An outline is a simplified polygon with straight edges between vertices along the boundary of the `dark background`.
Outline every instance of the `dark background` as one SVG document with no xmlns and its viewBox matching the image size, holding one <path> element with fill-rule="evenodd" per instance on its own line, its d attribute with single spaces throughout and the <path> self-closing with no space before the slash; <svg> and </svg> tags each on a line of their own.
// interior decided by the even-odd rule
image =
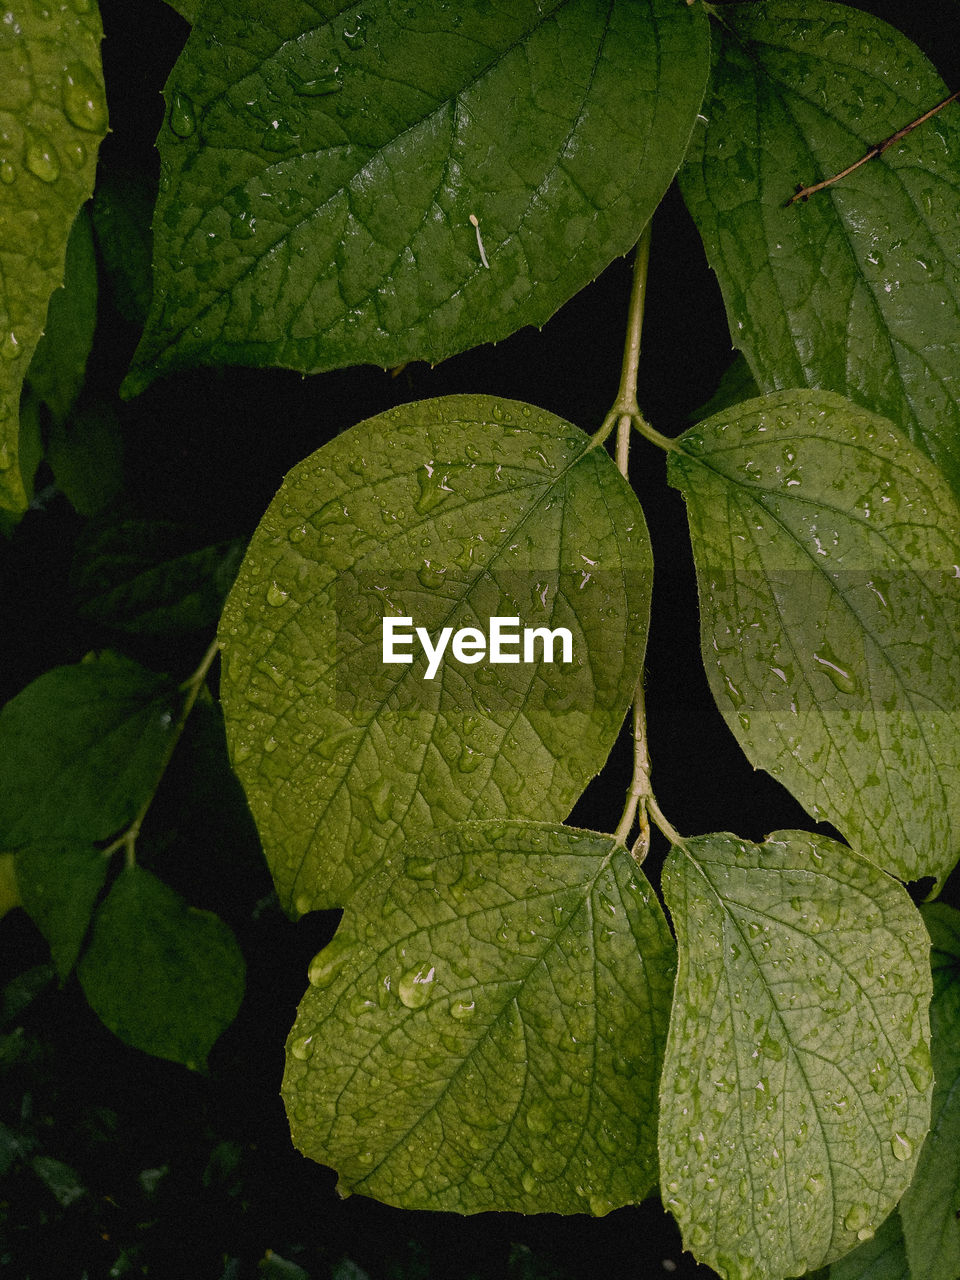
<svg viewBox="0 0 960 1280">
<path fill-rule="evenodd" d="M 215 1048 L 204 1076 L 123 1047 L 91 1014 L 74 979 L 61 988 L 51 977 L 47 947 L 22 912 L 11 913 L 0 931 L 0 1169 L 0 1258 L 9 1276 L 46 1280 L 128 1274 L 212 1278 L 263 1275 L 379 1280 L 574 1280 L 713 1275 L 682 1254 L 677 1231 L 656 1200 L 600 1219 L 487 1214 L 472 1218 L 397 1211 L 358 1197 L 339 1201 L 332 1173 L 293 1151 L 278 1093 L 286 1035 L 305 984 L 306 965 L 336 927 L 337 913 L 316 913 L 293 925 L 279 912 L 243 800 L 226 764 L 218 715 L 200 707 L 159 792 L 138 847 L 139 856 L 195 904 L 217 910 L 236 930 L 248 963 L 248 993 L 239 1017 Z M 250 535 L 288 468 L 341 430 L 396 403 L 454 392 L 483 392 L 535 402 L 591 431 L 599 426 L 617 390 L 630 275 L 629 263 L 617 261 L 545 326 L 441 364 L 408 366 L 397 377 L 366 367 L 309 378 L 281 371 L 203 370 L 171 377 L 123 406 L 115 396 L 138 336 L 104 294 L 85 396 L 114 401 L 122 421 L 124 485 L 107 519 L 160 519 L 181 525 L 195 546 Z M 675 826 L 687 833 L 727 829 L 757 840 L 773 828 L 812 824 L 779 783 L 749 767 L 711 701 L 699 657 L 694 581 L 680 496 L 665 486 L 663 454 L 636 438 L 630 472 L 650 525 L 656 561 L 653 622 L 646 667 L 649 733 L 658 801 Z M 71 570 L 89 528 L 40 473 L 41 502 L 0 551 L 0 703 L 48 668 L 109 644 L 181 677 L 192 671 L 211 638 L 210 630 L 166 640 L 123 640 L 79 617 Z M 638 400 L 650 421 L 666 435 L 682 431 L 732 358 L 719 291 L 678 193 L 672 189 L 655 218 Z M 101 172 L 157 174 L 153 142 L 164 115 L 160 90 L 186 36 L 186 25 L 160 1 L 103 0 L 104 60 L 113 132 L 102 147 Z M 954 88 L 960 81 L 957 0 L 922 6 L 891 0 L 864 5 L 918 41 Z M 577 824 L 610 830 L 616 825 L 630 773 L 630 745 L 624 738 L 571 817 Z M 665 848 L 658 836 L 648 869 L 655 882 Z"/>
</svg>

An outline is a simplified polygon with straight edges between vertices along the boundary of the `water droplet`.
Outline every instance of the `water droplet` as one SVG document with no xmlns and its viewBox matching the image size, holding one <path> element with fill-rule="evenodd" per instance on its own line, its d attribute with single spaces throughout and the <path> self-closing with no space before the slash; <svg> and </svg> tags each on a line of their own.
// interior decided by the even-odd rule
<svg viewBox="0 0 960 1280">
<path fill-rule="evenodd" d="M 850 664 L 841 663 L 827 646 L 823 646 L 813 655 L 815 661 L 839 691 L 846 694 L 852 694 L 858 691 L 859 685 L 857 678 L 850 668 Z"/>
<path fill-rule="evenodd" d="M 816 1175 L 812 1175 L 806 1179 L 804 1185 L 806 1190 L 812 1195 L 819 1196 L 822 1192 L 824 1187 L 824 1183 L 822 1178 Z"/>
<path fill-rule="evenodd" d="M 468 774 L 474 772 L 483 762 L 485 758 L 483 753 L 468 746 L 464 745 L 458 758 L 457 764 L 458 770 L 462 773 Z"/>
<path fill-rule="evenodd" d="M 523 1188 L 527 1193 L 532 1194 L 536 1192 L 538 1188 L 538 1183 L 531 1170 L 524 1170 L 521 1180 Z"/>
<path fill-rule="evenodd" d="M 410 1009 L 417 1009 L 426 1005 L 432 993 L 431 989 L 436 975 L 435 966 L 427 962 L 414 969 L 409 970 L 401 976 L 397 988 L 397 993 L 402 1004 Z"/>
<path fill-rule="evenodd" d="M 442 476 L 437 468 L 431 464 L 426 464 L 417 472 L 417 477 L 420 493 L 414 504 L 415 510 L 420 514 L 427 514 L 448 497 L 452 491 L 446 483 L 446 477 Z"/>
<path fill-rule="evenodd" d="M 320 988 L 328 987 L 337 976 L 356 947 L 353 938 L 338 935 L 314 957 L 308 969 L 308 979 L 311 985 Z"/>
<path fill-rule="evenodd" d="M 46 183 L 54 183 L 60 175 L 60 160 L 52 141 L 40 132 L 31 132 L 28 136 L 25 158 L 26 168 L 36 177 Z"/>
<path fill-rule="evenodd" d="M 12 331 L 4 336 L 2 343 L 0 343 L 0 355 L 4 360 L 12 361 L 19 358 L 22 353 L 22 348 L 20 342 Z"/>
<path fill-rule="evenodd" d="M 256 231 L 256 219 L 250 212 L 246 210 L 230 218 L 230 233 L 232 238 L 241 240 L 253 238 Z"/>
<path fill-rule="evenodd" d="M 901 1161 L 906 1161 L 913 1155 L 913 1145 L 910 1139 L 906 1135 L 901 1132 L 895 1132 L 891 1140 L 891 1146 L 895 1158 Z"/>
<path fill-rule="evenodd" d="M 370 802 L 375 816 L 379 822 L 385 822 L 390 819 L 393 809 L 393 789 L 386 777 L 380 777 L 364 791 L 364 795 Z"/>
<path fill-rule="evenodd" d="M 688 452 L 694 454 L 702 452 L 705 446 L 705 441 L 702 433 L 687 433 L 682 439 L 681 443 L 684 449 Z"/>
<path fill-rule="evenodd" d="M 282 152 L 297 146 L 300 136 L 283 119 L 275 119 L 270 122 L 261 138 L 261 145 L 264 150 L 271 152 Z"/>
<path fill-rule="evenodd" d="M 63 97 L 65 114 L 76 127 L 90 132 L 103 133 L 107 125 L 107 106 L 102 87 L 93 73 L 83 63 L 72 63 L 65 68 L 63 79 Z"/>
<path fill-rule="evenodd" d="M 434 590 L 442 586 L 445 580 L 446 569 L 427 560 L 417 574 L 417 579 L 426 590 Z"/>
<path fill-rule="evenodd" d="M 169 115 L 169 125 L 173 133 L 180 138 L 188 138 L 193 134 L 196 128 L 196 115 L 194 106 L 190 98 L 179 91 L 172 93 Z"/>
<path fill-rule="evenodd" d="M 4 159 L 0 164 L 0 181 L 5 185 L 11 185 L 16 179 L 16 170 L 13 164 Z"/>
<path fill-rule="evenodd" d="M 266 599 L 268 604 L 273 607 L 280 607 L 284 605 L 289 597 L 289 592 L 274 581 L 268 588 L 266 594 Z"/>
<path fill-rule="evenodd" d="M 923 1041 L 918 1041 L 906 1055 L 905 1064 L 908 1075 L 917 1090 L 923 1092 L 929 1087 L 932 1079 L 932 1069 L 929 1049 Z"/>
<path fill-rule="evenodd" d="M 342 87 L 339 65 L 330 71 L 322 74 L 314 78 L 303 80 L 298 79 L 294 84 L 294 92 L 300 96 L 313 97 L 325 96 L 339 91 Z"/>
<path fill-rule="evenodd" d="M 296 1038 L 291 1044 L 290 1051 L 293 1057 L 299 1060 L 304 1061 L 309 1059 L 313 1051 L 312 1040 L 313 1042 L 313 1035 Z"/>
<path fill-rule="evenodd" d="M 870 1212 L 869 1207 L 865 1204 L 859 1203 L 853 1205 L 848 1212 L 844 1219 L 844 1226 L 849 1230 L 858 1232 L 867 1227 L 870 1217 Z"/>
<path fill-rule="evenodd" d="M 451 1002 L 450 1007 L 450 1013 L 453 1018 L 457 1020 L 465 1020 L 470 1018 L 474 1015 L 476 1007 L 476 1002 L 472 1000 L 457 999 Z"/>
<path fill-rule="evenodd" d="M 346 45 L 352 50 L 361 49 L 366 43 L 366 34 L 364 30 L 364 14 L 357 14 L 350 26 L 343 30 L 343 38 Z"/>
<path fill-rule="evenodd" d="M 780 1061 L 783 1057 L 783 1046 L 766 1031 L 760 1044 L 760 1050 L 765 1056 L 775 1061 Z"/>
</svg>

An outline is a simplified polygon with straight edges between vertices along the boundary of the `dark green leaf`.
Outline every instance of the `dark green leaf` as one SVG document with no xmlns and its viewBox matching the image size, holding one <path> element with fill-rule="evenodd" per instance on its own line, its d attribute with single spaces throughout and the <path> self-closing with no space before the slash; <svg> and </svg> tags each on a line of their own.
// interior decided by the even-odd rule
<svg viewBox="0 0 960 1280">
<path fill-rule="evenodd" d="M 257 822 L 282 902 L 296 912 L 346 903 L 356 883 L 381 860 L 391 840 L 431 826 L 489 816 L 562 818 L 609 754 L 640 675 L 648 622 L 652 561 L 644 519 L 636 498 L 604 449 L 572 425 L 530 406 L 481 396 L 460 396 L 411 404 L 369 420 L 341 435 L 290 472 L 254 536 L 221 620 L 222 692 L 231 755 Z M 519 618 L 522 627 L 568 628 L 572 661 L 543 662 L 539 642 L 532 663 L 466 665 L 447 653 L 430 680 L 416 639 L 410 666 L 383 662 L 383 617 L 409 617 L 436 641 L 441 628 L 475 627 L 486 637 L 492 616 Z"/>
<path fill-rule="evenodd" d="M 157 194 L 155 186 L 139 175 L 112 172 L 108 170 L 98 181 L 91 206 L 91 214 L 98 247 L 112 288 L 114 303 L 121 317 L 132 326 L 142 328 L 149 308 L 152 291 L 152 250 L 151 217 Z"/>
<path fill-rule="evenodd" d="M 9 911 L 16 907 L 22 905 L 21 895 L 15 865 L 15 855 L 10 852 L 0 853 L 0 920 Z"/>
<path fill-rule="evenodd" d="M 47 458 L 57 486 L 81 515 L 95 515 L 109 505 L 121 489 L 123 481 L 123 447 L 119 419 L 110 404 L 94 404 L 72 414 L 68 422 L 52 425 L 47 448 Z"/>
<path fill-rule="evenodd" d="M 723 291 L 734 344 L 745 351 L 762 391 L 807 385 L 840 392 L 893 420 L 933 459 L 960 492 L 960 219 L 960 113 L 953 106 L 834 185 L 789 208 L 783 206 L 796 188 L 834 175 L 947 96 L 947 89 L 926 59 L 900 32 L 849 5 L 772 0 L 723 7 L 712 92 L 680 183 Z"/>
<path fill-rule="evenodd" d="M 960 690 L 957 638 L 960 633 L 960 510 L 945 480 L 929 462 L 885 421 L 829 393 L 792 391 L 769 395 L 712 418 L 680 437 L 670 458 L 669 477 L 686 498 L 700 591 L 702 653 L 713 695 L 750 761 L 779 778 L 815 817 L 829 819 L 857 850 L 904 879 L 947 875 L 960 851 L 960 750 L 956 724 Z"/>
<path fill-rule="evenodd" d="M 108 838 L 126 825 L 155 786 L 179 697 L 173 681 L 118 655 L 105 654 L 94 660 L 47 671 L 0 710 L 0 842 L 10 847 L 43 840 L 94 841 Z"/>
<path fill-rule="evenodd" d="M 915 1280 L 955 1280 L 960 1274 L 960 1111 L 960 912 L 940 903 L 924 908 L 923 916 L 932 940 L 933 999 L 930 1007 L 932 1056 L 935 1079 L 931 1129 L 922 1151 L 913 1183 L 904 1195 L 900 1209 L 911 1274 Z"/>
<path fill-rule="evenodd" d="M 33 353 L 44 326 L 50 295 L 63 279 L 67 239 L 79 208 L 92 192 L 98 145 L 106 132 L 107 116 L 99 49 L 102 32 L 96 0 L 84 0 L 72 6 L 17 5 L 0 41 L 0 509 L 17 512 L 28 503 L 17 462 L 20 390 Z"/>
<path fill-rule="evenodd" d="M 305 1154 L 338 1168 L 341 1188 L 407 1207 L 474 1213 L 489 1209 L 602 1214 L 647 1196 L 656 1179 L 656 1090 L 672 987 L 674 948 L 659 902 L 628 853 L 608 836 L 540 823 L 470 823 L 409 845 L 353 898 L 334 940 L 311 963 L 308 988 L 289 1039 L 283 1090 L 295 1143 Z"/>
<path fill-rule="evenodd" d="M 39 397 L 48 407 L 55 422 L 60 423 L 66 418 L 83 385 L 87 361 L 92 345 L 97 313 L 97 269 L 90 219 L 86 209 L 81 209 L 73 225 L 67 244 L 62 287 L 55 289 L 50 299 L 44 332 L 37 345 L 27 373 L 27 380 Z"/>
<path fill-rule="evenodd" d="M 16 874 L 23 905 L 50 945 L 52 957 L 59 976 L 65 979 L 74 967 L 96 903 L 106 878 L 107 861 L 97 849 L 77 844 L 32 844 L 16 852 Z"/>
<path fill-rule="evenodd" d="M 907 1262 L 899 1214 L 895 1210 L 880 1227 L 874 1236 L 830 1267 L 829 1280 L 929 1280 L 925 1273 L 913 1273 Z"/>
<path fill-rule="evenodd" d="M 635 242 L 683 159 L 708 71 L 708 27 L 703 11 L 669 0 L 518 0 L 510 6 L 423 0 L 414 9 L 372 0 L 360 10 L 277 2 L 264 22 L 260 0 L 207 0 L 166 88 L 167 118 L 160 136 L 161 192 L 154 224 L 156 287 L 149 323 L 124 389 L 137 393 L 160 371 L 214 361 L 318 371 L 362 362 L 392 365 L 415 358 L 437 360 L 547 318 Z"/>
<path fill-rule="evenodd" d="M 930 993 L 928 940 L 919 915 L 902 886 L 842 844 L 802 832 L 779 832 L 758 847 L 726 834 L 691 839 L 669 854 L 662 883 L 679 942 L 678 975 L 661 1087 L 660 1166 L 663 1201 L 679 1220 L 686 1247 L 729 1279 L 796 1275 L 840 1257 L 879 1228 L 910 1181 L 929 1122 L 932 1079 L 927 1009 Z"/>
<path fill-rule="evenodd" d="M 189 23 L 195 22 L 198 13 L 203 0 L 167 0 L 167 3 Z"/>
<path fill-rule="evenodd" d="M 197 538 L 191 531 L 173 523 L 124 520 L 93 529 L 79 544 L 71 579 L 79 601 L 79 612 L 86 618 L 129 634 L 176 635 L 212 627 L 218 621 L 225 597 L 235 577 L 245 547 L 238 539 L 197 548 Z"/>
<path fill-rule="evenodd" d="M 736 357 L 724 372 L 714 393 L 708 401 L 687 418 L 687 422 L 694 422 L 727 409 L 759 394 L 759 389 L 745 357 L 742 353 L 737 353 Z"/>
<path fill-rule="evenodd" d="M 215 914 L 189 907 L 182 898 L 148 871 L 134 865 L 123 869 L 95 916 L 91 943 L 79 962 L 79 977 L 90 1005 L 109 1029 L 128 1045 L 196 1069 L 204 1066 L 212 1045 L 237 1014 L 244 991 L 244 961 L 232 932 Z"/>
</svg>

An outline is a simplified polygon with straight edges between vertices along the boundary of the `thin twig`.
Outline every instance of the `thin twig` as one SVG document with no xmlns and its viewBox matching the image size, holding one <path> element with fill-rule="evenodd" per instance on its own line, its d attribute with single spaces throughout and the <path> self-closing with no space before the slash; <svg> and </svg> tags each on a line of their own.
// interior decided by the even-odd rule
<svg viewBox="0 0 960 1280">
<path fill-rule="evenodd" d="M 853 163 L 838 173 L 817 183 L 806 186 L 798 185 L 796 192 L 784 203 L 786 208 L 799 201 L 806 201 L 813 194 L 838 182 L 872 159 L 878 157 L 886 150 L 949 105 L 960 98 L 959 89 L 919 117 L 868 149 L 866 153 Z"/>
</svg>

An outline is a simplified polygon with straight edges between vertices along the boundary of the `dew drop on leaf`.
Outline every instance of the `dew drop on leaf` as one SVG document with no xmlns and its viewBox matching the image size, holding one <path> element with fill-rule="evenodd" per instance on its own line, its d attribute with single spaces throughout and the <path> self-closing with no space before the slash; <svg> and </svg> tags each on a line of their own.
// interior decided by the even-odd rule
<svg viewBox="0 0 960 1280">
<path fill-rule="evenodd" d="M 435 966 L 427 962 L 414 969 L 410 969 L 401 976 L 397 986 L 397 993 L 400 1000 L 407 1008 L 416 1009 L 424 1007 L 430 999 L 436 974 Z"/>
<path fill-rule="evenodd" d="M 36 131 L 29 134 L 25 155 L 25 164 L 30 173 L 45 183 L 52 184 L 59 178 L 61 170 L 59 156 L 52 142 L 42 133 Z"/>
<path fill-rule="evenodd" d="M 169 126 L 173 133 L 178 137 L 185 139 L 190 137 L 196 129 L 196 117 L 194 105 L 189 97 L 179 91 L 175 91 L 172 95 L 169 116 Z"/>
<path fill-rule="evenodd" d="M 75 127 L 91 132 L 102 133 L 107 126 L 107 107 L 102 88 L 97 79 L 83 63 L 72 63 L 65 69 L 63 79 L 63 98 L 65 114 Z"/>
</svg>

